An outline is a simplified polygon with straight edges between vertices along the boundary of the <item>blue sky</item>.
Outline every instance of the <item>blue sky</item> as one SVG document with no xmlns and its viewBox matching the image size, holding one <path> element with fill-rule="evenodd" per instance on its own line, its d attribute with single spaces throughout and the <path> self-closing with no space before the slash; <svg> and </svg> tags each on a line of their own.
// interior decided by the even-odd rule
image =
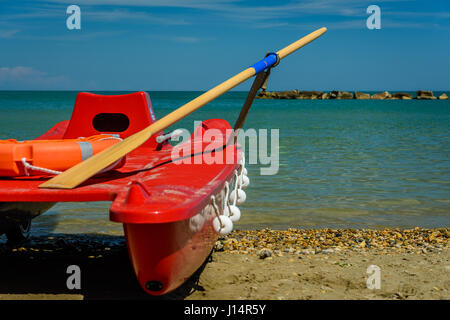
<svg viewBox="0 0 450 320">
<path fill-rule="evenodd" d="M 207 90 L 232 76 L 262 58 L 267 51 L 276 51 L 324 25 L 329 31 L 322 37 L 285 59 L 272 74 L 269 86 L 270 90 L 294 89 L 307 90 L 450 90 L 450 0 L 423 1 L 341 0 L 268 1 L 212 0 L 84 0 L 21 1 L 0 0 L 0 90 Z M 73 3 L 81 8 L 81 30 L 68 30 L 66 26 L 66 8 Z M 374 4 L 381 8 L 381 30 L 370 30 L 366 27 L 367 7 Z M 235 89 L 244 91 L 251 86 L 249 81 Z"/>
</svg>

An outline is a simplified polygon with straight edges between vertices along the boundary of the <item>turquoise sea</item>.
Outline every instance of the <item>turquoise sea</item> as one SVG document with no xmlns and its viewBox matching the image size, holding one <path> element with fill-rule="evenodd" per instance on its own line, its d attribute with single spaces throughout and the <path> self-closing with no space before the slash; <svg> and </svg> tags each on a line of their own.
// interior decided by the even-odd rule
<svg viewBox="0 0 450 320">
<path fill-rule="evenodd" d="M 261 164 L 247 165 L 251 184 L 246 190 L 248 200 L 241 207 L 242 219 L 235 225 L 235 229 L 244 229 L 270 227 L 274 229 L 331 227 L 340 228 L 423 227 L 450 227 L 450 101 L 394 100 L 256 100 L 247 119 L 245 128 L 264 129 L 279 129 L 279 173 L 271 176 L 260 175 Z M 57 122 L 70 118 L 77 92 L 16 92 L 0 91 L 0 139 L 15 138 L 19 140 L 31 139 L 45 132 Z M 33 234 L 60 233 L 83 233 L 122 234 L 121 225 L 108 221 L 108 202 L 93 203 L 60 203 L 43 215 L 33 220 Z M 170 129 L 181 128 L 193 130 L 193 121 L 211 118 L 223 118 L 234 124 L 246 96 L 246 92 L 230 92 L 182 120 Z M 201 92 L 150 92 L 155 115 L 159 118 L 201 94 Z M 118 94 L 123 92 L 105 92 L 105 94 Z"/>
</svg>

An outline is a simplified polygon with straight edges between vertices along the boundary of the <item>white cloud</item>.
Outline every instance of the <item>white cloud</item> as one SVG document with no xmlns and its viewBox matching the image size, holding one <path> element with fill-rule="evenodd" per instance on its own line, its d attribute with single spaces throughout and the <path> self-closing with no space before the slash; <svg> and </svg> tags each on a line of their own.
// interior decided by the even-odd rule
<svg viewBox="0 0 450 320">
<path fill-rule="evenodd" d="M 107 8 L 98 6 L 94 7 L 90 3 L 86 3 L 86 5 L 81 7 L 82 17 L 86 17 L 87 20 L 98 21 L 104 21 L 108 22 L 115 21 L 144 21 L 151 24 L 174 25 L 184 25 L 191 24 L 186 19 L 184 15 L 164 14 L 153 14 L 137 9 L 132 10 L 123 8 Z M 8 22 L 20 20 L 24 21 L 28 21 L 32 19 L 64 19 L 67 15 L 65 8 L 59 4 L 43 5 L 39 5 L 31 6 L 21 12 L 7 14 L 3 14 L 1 17 L 0 24 L 8 25 Z"/>
<path fill-rule="evenodd" d="M 129 6 L 152 7 L 175 7 L 182 8 L 203 9 L 216 10 L 233 3 L 239 2 L 242 0 L 77 0 L 77 5 L 98 5 L 121 6 Z M 63 3 L 68 4 L 72 4 L 73 0 L 48 0 L 45 2 Z"/>
<path fill-rule="evenodd" d="M 189 23 L 183 18 L 178 17 L 177 19 L 170 17 L 162 15 L 156 15 L 145 12 L 141 12 L 133 11 L 122 9 L 115 9 L 113 10 L 90 10 L 82 11 L 83 15 L 87 16 L 87 19 L 101 21 L 113 21 L 130 20 L 134 21 L 139 20 L 149 23 L 168 25 L 188 25 Z"/>
<path fill-rule="evenodd" d="M 190 37 L 183 36 L 179 37 L 173 37 L 172 40 L 176 42 L 183 43 L 197 43 L 201 40 L 199 38 L 195 37 Z"/>
<path fill-rule="evenodd" d="M 3 39 L 11 38 L 21 30 L 16 29 L 12 29 L 14 30 L 0 30 L 0 38 Z"/>
<path fill-rule="evenodd" d="M 18 67 L 11 67 L 13 68 L 5 67 L 1 67 L 0 70 L 0 82 L 2 82 L 10 80 L 18 80 L 31 76 L 41 76 L 45 74 L 33 69 L 33 68 L 21 66 L 16 66 Z"/>
<path fill-rule="evenodd" d="M 22 66 L 17 66 L 13 67 L 0 67 L 0 89 L 61 89 L 70 88 L 70 82 L 68 78 L 64 76 L 51 76 L 46 73 L 30 67 Z"/>
<path fill-rule="evenodd" d="M 289 24 L 284 22 L 280 22 L 280 23 L 275 22 L 273 23 L 260 23 L 252 26 L 253 28 L 258 29 L 270 29 L 274 28 L 281 27 L 289 26 Z"/>
<path fill-rule="evenodd" d="M 267 2 L 252 6 L 241 0 L 76 0 L 77 5 L 81 6 L 83 15 L 86 15 L 86 19 L 101 21 L 136 21 L 162 25 L 185 25 L 194 24 L 200 20 L 198 14 L 186 9 L 182 14 L 179 10 L 152 12 L 144 8 L 156 8 L 161 7 L 172 8 L 195 9 L 209 12 L 205 17 L 214 20 L 237 21 L 256 28 L 283 28 L 287 26 L 294 26 L 298 22 L 304 23 L 313 19 L 322 21 L 324 25 L 336 25 L 342 29 L 358 28 L 356 21 L 345 21 L 359 19 L 365 21 L 367 5 L 373 4 L 373 0 L 306 0 L 276 1 L 271 5 Z M 41 2 L 33 11 L 13 14 L 2 18 L 8 20 L 12 18 L 29 18 L 33 17 L 40 18 L 53 15 L 61 16 L 61 7 L 73 3 L 73 0 L 47 0 Z M 432 12 L 420 13 L 392 10 L 390 3 L 394 3 L 397 8 L 400 2 L 408 2 L 412 0 L 376 0 L 382 8 L 382 14 L 401 17 L 422 17 L 444 19 L 449 17 L 449 12 Z M 415 21 L 410 21 L 415 25 Z"/>
<path fill-rule="evenodd" d="M 364 15 L 366 7 L 374 2 L 371 0 L 299 0 L 287 1 L 281 5 L 278 1 L 272 2 L 276 5 L 262 5 L 252 6 L 246 5 L 244 0 L 77 0 L 77 5 L 102 6 L 100 5 L 113 6 L 155 7 L 163 7 L 186 8 L 206 10 L 228 13 L 233 12 L 238 15 L 243 13 L 247 13 L 249 17 L 257 17 L 262 14 L 265 15 L 294 14 L 329 14 L 347 16 Z M 47 0 L 44 2 L 71 4 L 74 0 Z M 377 3 L 402 2 L 409 2 L 413 0 L 377 0 Z"/>
</svg>

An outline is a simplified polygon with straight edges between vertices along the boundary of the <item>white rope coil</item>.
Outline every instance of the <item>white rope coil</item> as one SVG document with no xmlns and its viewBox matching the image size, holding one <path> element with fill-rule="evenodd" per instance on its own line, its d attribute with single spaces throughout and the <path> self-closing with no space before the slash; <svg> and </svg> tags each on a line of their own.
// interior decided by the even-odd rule
<svg viewBox="0 0 450 320">
<path fill-rule="evenodd" d="M 119 137 L 113 136 L 108 137 L 102 138 L 96 141 L 111 140 L 116 140 L 123 141 L 123 139 Z"/>
<path fill-rule="evenodd" d="M 32 170 L 44 172 L 50 174 L 57 175 L 61 173 L 61 171 L 58 171 L 40 167 L 34 166 L 30 164 L 27 162 L 25 157 L 21 159 L 23 166 L 24 164 L 24 169 L 26 176 L 30 176 L 29 170 L 31 169 Z"/>
</svg>

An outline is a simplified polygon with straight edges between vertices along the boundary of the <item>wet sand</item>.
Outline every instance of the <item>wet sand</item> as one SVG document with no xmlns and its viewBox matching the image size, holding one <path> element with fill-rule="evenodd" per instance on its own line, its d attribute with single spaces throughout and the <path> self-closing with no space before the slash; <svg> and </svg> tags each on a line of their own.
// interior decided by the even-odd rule
<svg viewBox="0 0 450 320">
<path fill-rule="evenodd" d="M 410 230 L 391 229 L 379 230 L 298 230 L 292 229 L 281 231 L 272 230 L 246 231 L 236 231 L 218 241 L 208 262 L 183 286 L 171 294 L 157 298 L 145 294 L 138 285 L 129 261 L 123 237 L 109 236 L 56 234 L 48 237 L 33 237 L 27 242 L 18 246 L 0 245 L 0 300 L 37 300 L 46 299 L 69 300 L 80 299 L 89 300 L 108 299 L 129 300 L 166 299 L 207 300 L 238 299 L 242 300 L 369 299 L 450 299 L 450 254 L 448 250 L 450 239 L 450 230 L 445 228 L 432 230 L 415 228 Z M 69 290 L 66 286 L 68 265 L 78 265 L 81 269 L 81 289 Z M 367 284 L 368 275 L 367 270 L 370 265 L 378 265 L 380 272 L 380 289 L 368 289 Z"/>
</svg>

